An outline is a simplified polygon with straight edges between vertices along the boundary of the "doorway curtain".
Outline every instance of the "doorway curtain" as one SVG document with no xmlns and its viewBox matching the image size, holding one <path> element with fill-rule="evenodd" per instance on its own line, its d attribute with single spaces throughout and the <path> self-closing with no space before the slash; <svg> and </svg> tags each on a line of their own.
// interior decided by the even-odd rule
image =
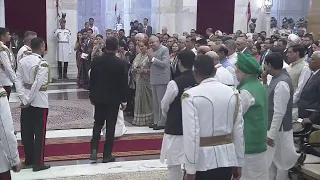
<svg viewBox="0 0 320 180">
<path fill-rule="evenodd" d="M 11 33 L 16 31 L 23 35 L 25 31 L 29 30 L 37 32 L 39 37 L 43 38 L 46 42 L 47 35 L 46 14 L 46 0 L 29 0 L 25 2 L 20 0 L 5 0 L 5 22 L 6 28 L 8 28 L 9 29 Z"/>
<path fill-rule="evenodd" d="M 223 32 L 229 33 L 233 33 L 234 16 L 235 6 L 235 0 L 223 0 L 225 1 L 217 0 L 198 0 L 197 5 L 197 32 L 205 36 L 205 32 L 207 28 L 212 28 L 215 32 L 216 30 L 220 30 Z"/>
</svg>

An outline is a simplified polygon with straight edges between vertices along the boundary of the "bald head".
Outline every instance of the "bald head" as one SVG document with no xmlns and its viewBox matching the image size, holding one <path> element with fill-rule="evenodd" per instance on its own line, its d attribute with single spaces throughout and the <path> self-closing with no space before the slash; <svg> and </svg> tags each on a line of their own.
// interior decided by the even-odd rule
<svg viewBox="0 0 320 180">
<path fill-rule="evenodd" d="M 210 47 L 206 46 L 199 46 L 197 49 L 197 55 L 204 55 L 211 50 Z"/>
<path fill-rule="evenodd" d="M 168 29 L 165 25 L 163 28 L 162 26 L 162 34 L 168 34 Z"/>
<path fill-rule="evenodd" d="M 217 53 L 213 51 L 210 51 L 205 54 L 206 55 L 212 58 L 214 62 L 215 65 L 219 63 L 219 57 Z"/>
</svg>

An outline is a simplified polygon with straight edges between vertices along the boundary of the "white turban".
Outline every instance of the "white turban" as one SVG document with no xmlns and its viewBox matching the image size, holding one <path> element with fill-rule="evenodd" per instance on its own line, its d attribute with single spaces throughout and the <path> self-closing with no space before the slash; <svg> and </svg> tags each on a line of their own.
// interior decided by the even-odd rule
<svg viewBox="0 0 320 180">
<path fill-rule="evenodd" d="M 300 41 L 300 37 L 295 34 L 290 34 L 288 37 L 288 41 L 293 43 L 298 44 Z"/>
</svg>

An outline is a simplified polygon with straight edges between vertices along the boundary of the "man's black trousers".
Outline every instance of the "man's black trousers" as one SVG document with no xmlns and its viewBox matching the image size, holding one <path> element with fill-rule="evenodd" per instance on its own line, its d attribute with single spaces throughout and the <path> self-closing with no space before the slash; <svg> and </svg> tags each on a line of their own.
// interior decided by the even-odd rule
<svg viewBox="0 0 320 180">
<path fill-rule="evenodd" d="M 46 108 L 41 108 L 29 106 L 30 107 L 22 109 L 21 114 L 21 134 L 22 142 L 24 146 L 25 157 L 25 164 L 28 165 L 39 166 L 43 166 L 44 164 L 44 151 L 45 147 L 46 127 L 47 123 L 48 109 Z"/>
<path fill-rule="evenodd" d="M 120 104 L 95 104 L 95 108 L 94 117 L 95 120 L 93 130 L 93 134 L 91 142 L 91 150 L 94 149 L 98 150 L 100 138 L 101 138 L 101 131 L 104 124 L 106 121 L 106 140 L 104 146 L 103 158 L 107 158 L 111 155 L 114 144 L 114 136 L 118 113 Z"/>
</svg>

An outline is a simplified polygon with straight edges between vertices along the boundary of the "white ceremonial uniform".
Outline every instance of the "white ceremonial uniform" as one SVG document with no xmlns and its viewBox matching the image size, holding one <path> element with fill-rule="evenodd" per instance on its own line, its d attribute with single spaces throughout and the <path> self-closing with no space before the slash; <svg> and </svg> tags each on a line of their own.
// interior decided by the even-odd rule
<svg viewBox="0 0 320 180">
<path fill-rule="evenodd" d="M 0 88 L 0 173 L 3 173 L 9 171 L 13 167 L 19 164 L 20 162 L 18 150 L 18 145 L 14 131 L 13 122 L 9 103 L 7 99 L 5 90 L 1 87 Z"/>
<path fill-rule="evenodd" d="M 49 108 L 48 95 L 47 91 L 40 91 L 41 88 L 46 88 L 51 81 L 51 72 L 49 64 L 38 54 L 34 53 L 21 59 L 17 69 L 17 86 L 21 87 L 23 90 L 17 92 L 20 99 L 24 105 L 30 104 L 33 107 L 45 108 Z M 29 88 L 23 88 L 28 85 L 33 85 Z"/>
<path fill-rule="evenodd" d="M 185 169 L 188 174 L 194 174 L 198 171 L 206 171 L 222 167 L 242 167 L 244 163 L 244 149 L 243 122 L 241 106 L 236 105 L 241 102 L 237 102 L 238 91 L 234 90 L 230 87 L 226 86 L 219 82 L 214 78 L 209 78 L 204 80 L 197 86 L 186 91 L 182 97 L 183 135 L 184 140 L 185 164 Z M 230 133 L 232 137 L 232 143 L 205 147 L 200 147 L 200 139 L 203 137 L 207 137 L 229 135 Z"/>
<path fill-rule="evenodd" d="M 217 69 L 215 77 L 218 81 L 222 83 L 222 84 L 229 85 L 229 86 L 232 85 L 232 86 L 235 85 L 234 77 L 233 76 L 227 69 L 222 66 L 222 64 L 218 63 L 220 64 L 215 65 L 215 66 Z"/>
<path fill-rule="evenodd" d="M 69 54 L 71 54 L 72 50 L 71 38 L 71 34 L 70 30 L 66 29 L 59 29 L 61 28 L 57 29 L 56 28 L 55 32 L 54 32 L 57 43 L 57 60 L 61 62 L 69 62 Z"/>
<path fill-rule="evenodd" d="M 259 177 L 259 180 L 269 180 L 269 171 L 268 169 L 269 167 L 267 163 L 267 155 L 266 150 L 265 152 L 253 154 L 245 154 L 244 166 L 242 169 L 242 175 L 241 180 L 255 180 Z M 249 108 L 255 104 L 255 98 L 251 95 L 249 91 L 243 89 L 241 90 L 240 91 L 241 101 L 242 111 L 243 115 L 245 115 Z"/>
<path fill-rule="evenodd" d="M 184 155 L 183 136 L 179 135 L 173 135 L 167 134 L 165 133 L 163 138 L 160 157 L 160 161 L 167 164 L 168 165 L 169 173 L 169 180 L 175 180 L 175 179 L 179 180 L 182 176 L 181 165 L 184 164 Z M 178 86 L 174 80 L 172 80 L 168 83 L 167 88 L 165 94 L 161 102 L 161 106 L 162 114 L 165 118 L 166 117 L 170 107 L 170 105 L 174 100 L 177 96 L 179 92 Z"/>
<path fill-rule="evenodd" d="M 293 135 L 293 130 L 287 131 L 279 131 L 280 127 L 281 127 L 282 121 L 287 109 L 287 105 L 289 101 L 290 97 L 290 89 L 288 84 L 284 81 L 280 81 L 276 86 L 274 92 L 274 108 L 275 106 L 272 122 L 270 128 L 268 132 L 268 138 L 273 139 L 275 146 L 273 147 L 268 146 L 267 153 L 268 167 L 270 167 L 269 172 L 269 176 L 270 180 L 283 180 L 287 179 L 288 174 L 288 170 L 294 166 L 299 156 L 296 151 L 294 144 Z"/>
<path fill-rule="evenodd" d="M 16 63 L 14 55 L 10 49 L 0 41 L 0 86 L 12 86 L 16 81 L 16 75 L 14 71 L 15 67 L 16 67 Z"/>
<path fill-rule="evenodd" d="M 32 54 L 32 50 L 29 46 L 25 45 L 23 46 L 19 49 L 19 50 L 17 54 L 17 62 L 19 63 L 20 60 L 24 57 L 28 55 L 31 55 Z"/>
</svg>

